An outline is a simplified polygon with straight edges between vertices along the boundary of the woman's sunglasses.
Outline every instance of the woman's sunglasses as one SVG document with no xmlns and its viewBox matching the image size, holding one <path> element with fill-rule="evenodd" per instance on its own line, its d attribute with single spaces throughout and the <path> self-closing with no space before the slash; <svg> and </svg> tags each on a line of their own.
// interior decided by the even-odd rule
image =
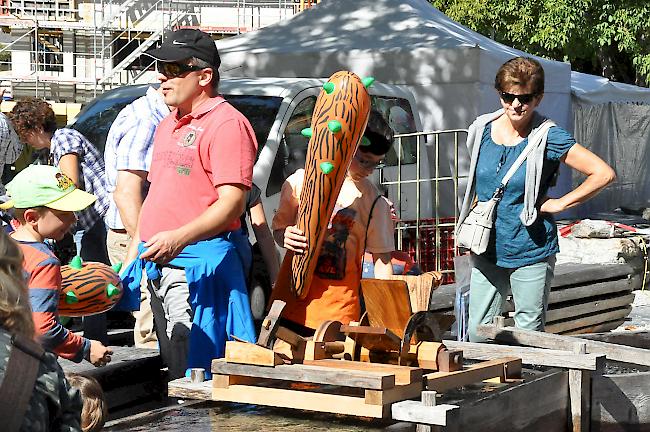
<svg viewBox="0 0 650 432">
<path fill-rule="evenodd" d="M 161 62 L 159 65 L 159 71 L 168 78 L 175 78 L 180 76 L 188 72 L 202 70 L 203 68 L 195 65 L 191 65 L 178 63 L 174 63 Z"/>
<path fill-rule="evenodd" d="M 534 98 L 538 96 L 536 93 L 524 94 L 520 94 L 518 95 L 505 92 L 499 92 L 501 99 L 505 102 L 509 104 L 513 103 L 515 99 L 518 99 L 521 104 L 529 104 Z"/>
</svg>

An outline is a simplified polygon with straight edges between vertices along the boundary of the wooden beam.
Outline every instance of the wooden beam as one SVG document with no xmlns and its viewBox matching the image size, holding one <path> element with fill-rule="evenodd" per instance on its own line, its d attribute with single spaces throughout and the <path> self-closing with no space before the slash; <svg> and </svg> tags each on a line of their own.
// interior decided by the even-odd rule
<svg viewBox="0 0 650 432">
<path fill-rule="evenodd" d="M 457 405 L 445 404 L 441 404 L 430 407 L 425 407 L 421 401 L 405 400 L 407 401 L 397 402 L 392 405 L 392 419 L 400 421 L 405 421 L 413 423 L 446 426 L 450 424 L 455 412 L 461 408 Z"/>
<path fill-rule="evenodd" d="M 296 390 L 281 389 L 268 387 L 260 387 L 240 385 L 234 385 L 227 388 L 213 388 L 212 395 L 213 400 L 260 405 L 331 413 L 376 418 L 384 418 L 390 415 L 390 405 L 376 405 L 366 404 L 363 397 L 346 396 Z"/>
<path fill-rule="evenodd" d="M 628 292 L 633 290 L 640 286 L 640 281 L 638 277 L 631 277 L 633 278 L 606 281 L 582 285 L 564 287 L 551 291 L 549 295 L 549 305 L 567 301 L 580 300 L 586 298 L 610 294 L 616 292 Z"/>
<path fill-rule="evenodd" d="M 591 385 L 590 387 L 591 379 L 590 372 L 581 370 L 569 369 L 569 386 L 570 414 L 568 417 L 570 430 L 574 432 L 589 432 L 590 424 L 590 413 Z M 582 355 L 586 354 L 586 343 L 582 343 L 574 348 L 575 355 Z"/>
<path fill-rule="evenodd" d="M 419 398 L 422 392 L 422 381 L 404 385 L 400 385 L 388 390 L 364 390 L 364 399 L 366 404 L 379 405 L 384 405 L 408 399 Z"/>
<path fill-rule="evenodd" d="M 635 273 L 634 268 L 627 264 L 613 264 L 609 265 L 597 264 L 577 264 L 569 263 L 567 264 L 561 264 L 556 266 L 552 286 L 553 287 L 568 285 L 582 284 L 593 281 L 602 280 L 609 280 L 617 278 L 622 278 Z"/>
<path fill-rule="evenodd" d="M 370 371 L 338 370 L 326 367 L 306 365 L 280 365 L 273 367 L 263 367 L 252 365 L 228 363 L 222 359 L 215 359 L 212 364 L 212 373 L 222 375 L 235 375 L 259 378 L 276 379 L 282 380 L 353 387 L 364 389 L 381 390 L 395 387 L 395 374 L 386 372 Z"/>
<path fill-rule="evenodd" d="M 617 320 L 628 316 L 632 308 L 629 304 L 628 306 L 585 316 L 580 316 L 570 320 L 552 323 L 547 324 L 545 330 L 550 333 L 561 333 L 606 322 Z"/>
<path fill-rule="evenodd" d="M 472 365 L 465 369 L 460 371 L 448 372 L 435 372 L 424 375 L 425 384 L 426 390 L 434 390 L 438 392 L 443 392 L 450 389 L 492 378 L 498 377 L 502 383 L 509 378 L 518 378 L 521 373 L 521 359 L 512 357 L 504 357 L 504 358 L 487 361 Z"/>
<path fill-rule="evenodd" d="M 212 400 L 212 381 L 210 380 L 199 383 L 192 383 L 188 377 L 184 377 L 168 382 L 168 396 L 184 399 Z"/>
<path fill-rule="evenodd" d="M 606 355 L 607 359 L 629 363 L 650 366 L 650 350 L 624 346 L 596 341 L 592 341 L 570 336 L 558 335 L 521 329 L 510 327 L 498 328 L 492 325 L 482 325 L 477 327 L 477 333 L 482 337 L 504 343 L 537 347 L 569 351 L 573 351 L 576 345 L 586 341 L 588 353 L 596 353 Z"/>
<path fill-rule="evenodd" d="M 506 356 L 521 358 L 523 364 L 557 367 L 586 370 L 602 370 L 604 365 L 605 355 L 599 354 L 587 354 L 577 355 L 566 351 L 537 348 L 491 344 L 482 343 L 460 342 L 445 340 L 444 343 L 449 349 L 462 349 L 464 358 L 479 360 L 492 360 Z"/>
<path fill-rule="evenodd" d="M 631 293 L 603 299 L 594 299 L 594 300 L 582 303 L 570 305 L 558 304 L 556 308 L 549 308 L 546 315 L 546 321 L 548 325 L 555 321 L 563 320 L 600 311 L 622 307 L 630 305 L 634 300 L 635 295 Z"/>
<path fill-rule="evenodd" d="M 272 366 L 283 364 L 284 362 L 281 356 L 273 351 L 255 344 L 235 341 L 227 341 L 225 351 L 225 360 L 231 363 L 238 363 L 251 365 Z"/>
<path fill-rule="evenodd" d="M 422 383 L 423 370 L 420 368 L 374 363 L 341 360 L 323 359 L 325 360 L 306 361 L 302 364 L 333 368 L 345 370 L 368 371 L 390 373 L 395 375 L 395 385 L 401 385 L 410 384 L 416 382 Z"/>
</svg>

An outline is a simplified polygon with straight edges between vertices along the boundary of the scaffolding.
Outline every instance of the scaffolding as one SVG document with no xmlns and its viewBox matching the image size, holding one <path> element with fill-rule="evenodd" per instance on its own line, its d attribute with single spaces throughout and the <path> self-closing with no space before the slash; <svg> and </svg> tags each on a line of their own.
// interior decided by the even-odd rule
<svg viewBox="0 0 650 432">
<path fill-rule="evenodd" d="M 141 55 L 149 48 L 160 42 L 168 31 L 180 28 L 197 28 L 209 33 L 216 39 L 251 31 L 291 17 L 316 3 L 316 1 L 292 0 L 0 0 L 0 26 L 4 33 L 9 33 L 11 41 L 0 48 L 0 85 L 11 90 L 14 97 L 33 95 L 63 102 L 84 101 L 109 88 L 146 80 L 145 73 L 153 68 L 153 63 Z"/>
</svg>

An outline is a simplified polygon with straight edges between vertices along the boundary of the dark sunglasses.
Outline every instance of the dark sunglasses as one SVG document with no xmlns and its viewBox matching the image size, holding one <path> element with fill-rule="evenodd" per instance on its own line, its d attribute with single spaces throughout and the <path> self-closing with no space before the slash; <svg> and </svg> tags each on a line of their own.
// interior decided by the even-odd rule
<svg viewBox="0 0 650 432">
<path fill-rule="evenodd" d="M 524 94 L 513 94 L 501 91 L 499 93 L 501 99 L 505 102 L 509 104 L 513 103 L 515 99 L 518 99 L 521 104 L 529 104 L 534 98 L 538 96 L 536 93 Z"/>
<path fill-rule="evenodd" d="M 356 153 L 354 157 L 363 168 L 368 169 L 383 168 L 385 165 L 385 161 L 381 160 L 377 162 L 370 160 L 366 159 L 359 155 L 359 153 Z"/>
<path fill-rule="evenodd" d="M 168 78 L 175 78 L 180 76 L 187 72 L 196 71 L 202 70 L 203 68 L 195 65 L 191 65 L 178 63 L 168 63 L 159 63 L 159 72 L 166 76 Z"/>
</svg>

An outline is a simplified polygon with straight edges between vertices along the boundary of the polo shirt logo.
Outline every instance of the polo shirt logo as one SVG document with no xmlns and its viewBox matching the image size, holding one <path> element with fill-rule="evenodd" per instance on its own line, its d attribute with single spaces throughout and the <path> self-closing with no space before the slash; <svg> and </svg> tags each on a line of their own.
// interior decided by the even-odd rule
<svg viewBox="0 0 650 432">
<path fill-rule="evenodd" d="M 179 175 L 189 176 L 191 171 L 189 167 L 182 166 L 178 166 L 177 165 L 176 170 Z"/>
<path fill-rule="evenodd" d="M 189 131 L 182 140 L 181 145 L 184 147 L 188 147 L 192 145 L 195 142 L 196 138 L 196 133 L 193 131 Z"/>
</svg>

